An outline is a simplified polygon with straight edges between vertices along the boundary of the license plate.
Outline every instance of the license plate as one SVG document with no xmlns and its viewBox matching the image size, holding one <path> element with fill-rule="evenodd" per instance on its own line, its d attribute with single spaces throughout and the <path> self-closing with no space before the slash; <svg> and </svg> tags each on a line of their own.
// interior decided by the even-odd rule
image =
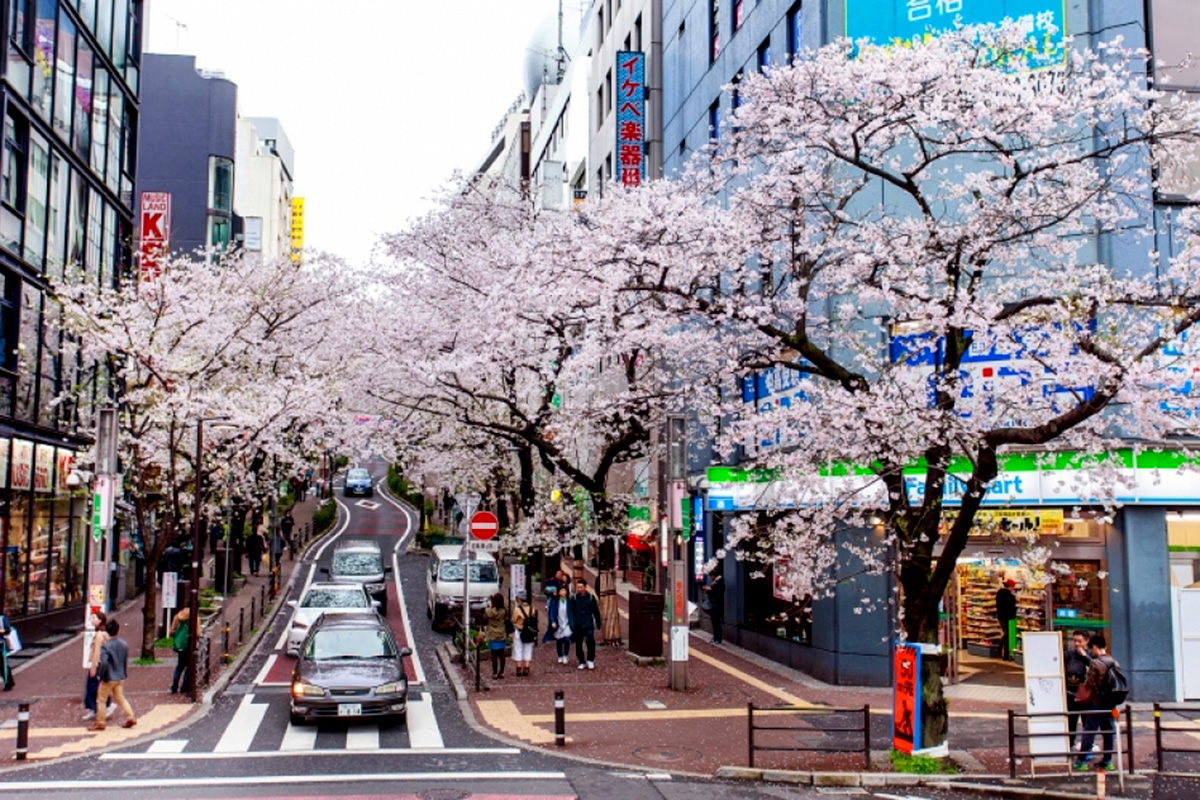
<svg viewBox="0 0 1200 800">
<path fill-rule="evenodd" d="M 358 703 L 348 704 L 338 704 L 338 716 L 341 717 L 362 716 L 362 705 Z"/>
</svg>

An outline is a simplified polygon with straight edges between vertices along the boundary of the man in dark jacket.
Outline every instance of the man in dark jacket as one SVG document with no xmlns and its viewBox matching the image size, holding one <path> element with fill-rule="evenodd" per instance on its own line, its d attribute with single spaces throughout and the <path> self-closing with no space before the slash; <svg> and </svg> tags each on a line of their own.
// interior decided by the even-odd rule
<svg viewBox="0 0 1200 800">
<path fill-rule="evenodd" d="M 1089 705 L 1091 710 L 1110 711 L 1115 705 L 1105 689 L 1108 681 L 1108 670 L 1118 664 L 1107 652 L 1107 641 L 1102 634 L 1093 634 L 1088 641 L 1088 650 L 1092 658 L 1083 684 L 1090 688 L 1091 699 Z M 1102 734 L 1103 750 L 1097 770 L 1107 771 L 1115 768 L 1112 759 L 1115 748 L 1115 734 L 1113 718 L 1110 714 L 1095 714 L 1085 718 L 1081 744 L 1074 763 L 1074 770 L 1087 770 L 1092 758 L 1092 750 L 1097 730 Z"/>
<path fill-rule="evenodd" d="M 594 669 L 595 649 L 595 629 L 601 625 L 601 616 L 597 600 L 588 590 L 587 582 L 583 579 L 576 579 L 576 593 L 568 600 L 568 613 L 578 661 L 578 669 Z"/>
<path fill-rule="evenodd" d="M 1090 703 L 1081 703 L 1076 700 L 1076 692 L 1084 682 L 1091 660 L 1087 649 L 1089 634 L 1083 631 L 1077 630 L 1072 635 L 1065 659 L 1065 675 L 1068 711 L 1068 719 L 1071 749 L 1074 749 L 1077 739 L 1077 730 L 1080 711 L 1090 710 Z"/>
<path fill-rule="evenodd" d="M 120 625 L 115 619 L 109 619 L 105 629 L 111 638 L 102 646 L 96 674 L 100 681 L 97 695 L 97 708 L 95 722 L 88 730 L 97 731 L 106 729 L 107 704 L 110 696 L 115 700 L 125 714 L 124 728 L 133 728 L 136 724 L 136 718 L 131 706 L 124 694 L 123 685 L 128 673 L 128 644 L 118 636 Z"/>
<path fill-rule="evenodd" d="M 1000 644 L 1000 656 L 1003 660 L 1012 661 L 1010 642 L 1010 622 L 1016 618 L 1016 598 L 1011 590 L 1015 585 L 1015 581 L 1010 579 L 1005 581 L 996 594 L 995 605 L 997 620 L 1001 629 Z"/>
</svg>

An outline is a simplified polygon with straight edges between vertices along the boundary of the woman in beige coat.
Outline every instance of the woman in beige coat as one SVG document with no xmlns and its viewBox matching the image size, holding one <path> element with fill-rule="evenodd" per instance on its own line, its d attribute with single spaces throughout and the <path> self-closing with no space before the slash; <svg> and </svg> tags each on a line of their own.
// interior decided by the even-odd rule
<svg viewBox="0 0 1200 800">
<path fill-rule="evenodd" d="M 89 653 L 84 704 L 87 711 L 83 720 L 91 720 L 96 717 L 97 705 L 97 694 L 100 684 L 96 671 L 99 664 L 101 649 L 109 637 L 105 629 L 107 622 L 107 615 L 101 611 L 96 611 L 89 617 L 89 624 L 94 632 Z"/>
</svg>

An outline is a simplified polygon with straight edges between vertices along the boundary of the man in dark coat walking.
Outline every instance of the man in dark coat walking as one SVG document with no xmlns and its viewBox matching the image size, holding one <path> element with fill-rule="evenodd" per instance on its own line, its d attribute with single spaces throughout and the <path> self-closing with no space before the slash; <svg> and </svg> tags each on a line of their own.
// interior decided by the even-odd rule
<svg viewBox="0 0 1200 800">
<path fill-rule="evenodd" d="M 601 615 L 596 597 L 589 590 L 585 579 L 576 579 L 576 593 L 568 600 L 568 611 L 573 640 L 575 641 L 577 658 L 579 662 L 578 669 L 595 669 L 595 629 L 601 625 Z"/>
<path fill-rule="evenodd" d="M 1015 581 L 1010 579 L 1005 581 L 996 594 L 995 605 L 997 620 L 1001 629 L 1000 644 L 1000 658 L 1007 661 L 1013 660 L 1010 644 L 1010 622 L 1016 618 L 1016 611 L 1017 605 L 1015 596 L 1011 590 L 1015 585 Z"/>
</svg>

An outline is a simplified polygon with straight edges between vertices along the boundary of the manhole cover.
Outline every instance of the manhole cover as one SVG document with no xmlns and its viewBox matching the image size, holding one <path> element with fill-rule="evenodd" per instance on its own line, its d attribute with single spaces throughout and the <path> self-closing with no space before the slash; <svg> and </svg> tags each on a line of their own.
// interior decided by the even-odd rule
<svg viewBox="0 0 1200 800">
<path fill-rule="evenodd" d="M 662 763 L 674 763 L 699 760 L 703 757 L 703 753 L 695 749 L 682 747 L 644 747 L 633 750 L 633 754 L 640 759 L 644 759 L 648 761 Z"/>
<path fill-rule="evenodd" d="M 418 792 L 416 795 L 424 800 L 462 800 L 472 793 L 465 790 L 449 788 L 433 788 Z"/>
</svg>

